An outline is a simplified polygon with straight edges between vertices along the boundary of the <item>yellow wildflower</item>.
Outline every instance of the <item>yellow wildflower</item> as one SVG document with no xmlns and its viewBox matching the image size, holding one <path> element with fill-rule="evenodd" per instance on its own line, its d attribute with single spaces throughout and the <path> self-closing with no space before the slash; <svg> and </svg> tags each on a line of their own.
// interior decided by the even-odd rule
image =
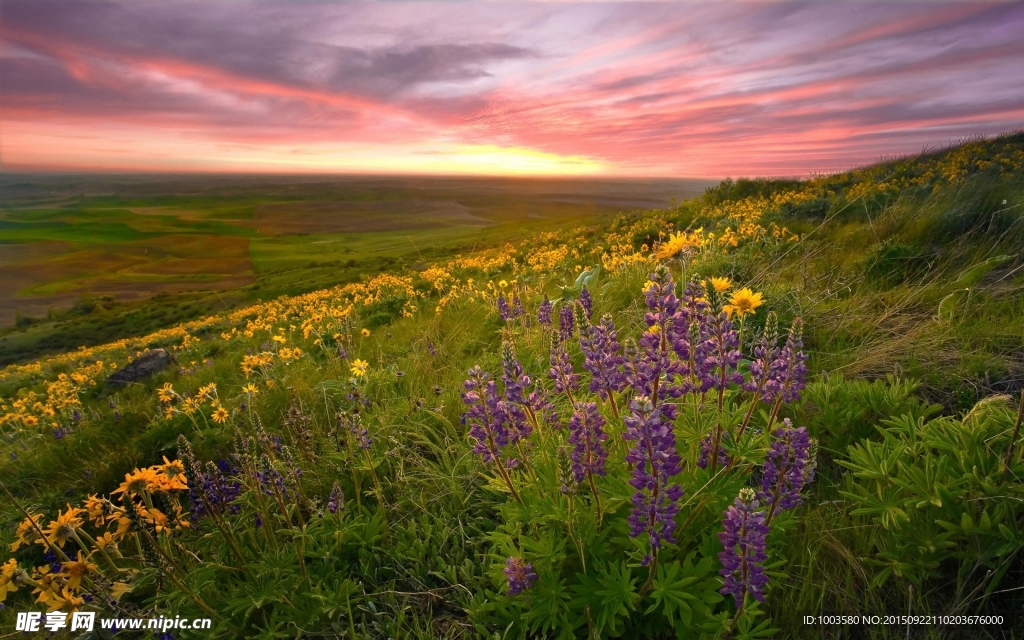
<svg viewBox="0 0 1024 640">
<path fill-rule="evenodd" d="M 368 370 L 368 362 L 360 359 L 355 359 L 352 364 L 350 370 L 353 376 L 361 377 L 365 376 Z"/>
<path fill-rule="evenodd" d="M 213 413 L 211 417 L 214 421 L 220 424 L 223 424 L 227 422 L 229 415 L 228 411 L 222 406 L 218 406 Z"/>
<path fill-rule="evenodd" d="M 723 307 L 730 315 L 734 313 L 740 317 L 755 312 L 757 308 L 763 304 L 762 296 L 761 292 L 755 293 L 749 288 L 744 288 L 735 292 L 730 299 L 730 304 Z"/>
<path fill-rule="evenodd" d="M 62 563 L 60 575 L 67 577 L 67 588 L 72 589 L 78 589 L 80 585 L 82 577 L 88 572 L 97 570 L 98 566 L 90 562 L 83 555 L 81 550 L 78 550 L 76 560 L 69 560 Z"/>
<path fill-rule="evenodd" d="M 364 337 L 369 337 L 370 333 L 370 330 L 364 327 L 361 331 L 361 335 Z"/>
<path fill-rule="evenodd" d="M 76 529 L 83 525 L 83 520 L 78 516 L 86 510 L 79 508 L 73 508 L 68 504 L 68 510 L 59 514 L 56 520 L 50 522 L 46 529 L 43 532 L 46 539 L 51 545 L 62 546 L 74 535 Z"/>
<path fill-rule="evenodd" d="M 175 395 L 172 384 L 170 382 L 166 382 L 158 391 L 159 399 L 161 402 L 168 403 L 172 401 Z"/>
<path fill-rule="evenodd" d="M 136 469 L 131 473 L 125 475 L 125 481 L 115 490 L 111 493 L 134 494 L 141 494 L 160 489 L 160 482 L 156 472 L 151 468 L 145 469 Z"/>
<path fill-rule="evenodd" d="M 730 279 L 726 277 L 712 277 L 711 280 L 712 285 L 718 293 L 724 293 L 732 287 L 732 283 Z"/>
<path fill-rule="evenodd" d="M 4 564 L 0 566 L 0 602 L 3 602 L 8 594 L 16 591 L 19 585 L 15 579 L 21 571 L 15 559 L 11 558 Z"/>
<path fill-rule="evenodd" d="M 10 550 L 13 552 L 18 550 L 23 545 L 27 545 L 36 540 L 38 536 L 37 527 L 41 529 L 40 522 L 43 516 L 39 514 L 30 514 L 30 517 L 23 520 L 18 526 L 15 533 L 15 542 L 11 544 Z"/>
</svg>

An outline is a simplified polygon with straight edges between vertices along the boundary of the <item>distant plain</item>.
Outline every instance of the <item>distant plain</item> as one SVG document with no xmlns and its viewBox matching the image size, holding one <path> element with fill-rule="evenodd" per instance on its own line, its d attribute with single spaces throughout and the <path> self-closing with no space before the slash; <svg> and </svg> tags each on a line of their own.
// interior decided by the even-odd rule
<svg viewBox="0 0 1024 640">
<path fill-rule="evenodd" d="M 697 180 L 614 180 L 336 176 L 248 176 L 24 174 L 0 174 L 0 365 L 52 349 L 71 348 L 126 333 L 146 331 L 245 301 L 304 291 L 357 279 L 368 272 L 385 270 L 396 264 L 413 265 L 522 237 L 544 229 L 623 211 L 660 208 L 698 195 L 713 182 Z"/>
</svg>

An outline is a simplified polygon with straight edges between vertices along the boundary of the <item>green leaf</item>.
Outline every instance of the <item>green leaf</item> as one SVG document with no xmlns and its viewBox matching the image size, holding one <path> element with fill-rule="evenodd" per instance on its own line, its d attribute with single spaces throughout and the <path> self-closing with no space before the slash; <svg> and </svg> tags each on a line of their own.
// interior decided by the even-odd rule
<svg viewBox="0 0 1024 640">
<path fill-rule="evenodd" d="M 1013 259 L 1015 256 L 1007 255 L 1000 255 L 988 259 L 980 263 L 970 266 L 960 273 L 957 278 L 956 283 L 966 287 L 973 287 L 989 272 L 993 269 Z"/>
<path fill-rule="evenodd" d="M 947 322 L 951 320 L 967 298 L 971 288 L 964 288 L 952 292 L 946 296 L 940 301 L 937 312 L 937 316 L 938 320 Z"/>
<path fill-rule="evenodd" d="M 572 590 L 579 595 L 572 603 L 573 608 L 584 613 L 588 609 L 595 628 L 598 633 L 606 632 L 613 637 L 621 634 L 622 630 L 620 626 L 634 609 L 641 596 L 636 591 L 636 580 L 632 575 L 630 568 L 619 563 L 612 563 L 604 567 L 599 567 L 600 577 L 596 578 L 578 574 L 579 584 L 573 585 Z"/>
</svg>

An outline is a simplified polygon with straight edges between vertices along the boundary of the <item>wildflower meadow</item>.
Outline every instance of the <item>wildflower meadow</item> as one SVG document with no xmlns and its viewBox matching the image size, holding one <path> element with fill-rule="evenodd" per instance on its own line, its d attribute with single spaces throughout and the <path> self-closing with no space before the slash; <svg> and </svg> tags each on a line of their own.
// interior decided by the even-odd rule
<svg viewBox="0 0 1024 640">
<path fill-rule="evenodd" d="M 1024 630 L 1024 269 L 1024 136 L 1018 132 L 806 180 L 728 180 L 670 208 L 577 219 L 538 229 L 522 241 L 504 242 L 398 270 L 366 272 L 359 281 L 268 300 L 136 336 L 10 365 L 0 371 L 0 482 L 5 554 L 0 563 L 0 630 L 13 632 L 17 611 L 97 612 L 108 617 L 211 618 L 213 628 L 179 637 L 256 638 L 1012 638 Z M 173 364 L 152 376 L 124 384 L 109 379 L 155 348 L 169 352 Z"/>
</svg>

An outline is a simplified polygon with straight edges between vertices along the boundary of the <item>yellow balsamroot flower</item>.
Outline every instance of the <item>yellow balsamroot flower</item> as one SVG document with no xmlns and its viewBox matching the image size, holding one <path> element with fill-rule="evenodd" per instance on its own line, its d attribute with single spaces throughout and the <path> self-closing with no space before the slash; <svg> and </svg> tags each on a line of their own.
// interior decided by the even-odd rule
<svg viewBox="0 0 1024 640">
<path fill-rule="evenodd" d="M 58 609 L 63 609 L 70 612 L 76 611 L 85 603 L 84 598 L 75 594 L 66 586 L 62 588 L 61 595 L 56 595 L 48 602 L 48 611 L 54 611 Z"/>
<path fill-rule="evenodd" d="M 97 570 L 98 566 L 90 562 L 83 555 L 81 549 L 77 553 L 77 559 L 65 561 L 61 565 L 61 572 L 58 574 L 67 578 L 67 588 L 75 590 L 79 588 L 82 578 L 87 572 Z"/>
<path fill-rule="evenodd" d="M 740 317 L 755 312 L 757 308 L 763 304 L 762 293 L 755 293 L 749 288 L 744 288 L 735 292 L 730 299 L 730 304 L 723 307 L 731 316 L 734 313 Z"/>
<path fill-rule="evenodd" d="M 23 418 L 24 425 L 30 427 L 38 425 L 38 418 L 32 415 L 28 415 Z"/>
<path fill-rule="evenodd" d="M 216 423 L 223 424 L 227 422 L 229 416 L 229 412 L 222 406 L 217 406 L 213 413 L 211 417 Z"/>
<path fill-rule="evenodd" d="M 170 461 L 164 456 L 164 464 L 150 468 L 155 471 L 155 475 L 159 484 L 159 490 L 166 491 L 184 490 L 187 489 L 187 483 L 185 475 L 185 470 L 182 462 L 178 460 Z"/>
<path fill-rule="evenodd" d="M 112 503 L 105 498 L 100 498 L 96 495 L 92 495 L 85 499 L 84 505 L 90 520 L 95 526 L 102 526 L 104 523 L 117 517 L 116 509 Z"/>
<path fill-rule="evenodd" d="M 62 546 L 74 535 L 77 528 L 82 526 L 84 521 L 78 516 L 86 510 L 79 508 L 72 508 L 69 503 L 65 512 L 59 513 L 57 519 L 51 522 L 43 532 L 46 539 L 51 545 Z"/>
<path fill-rule="evenodd" d="M 499 287 L 503 288 L 507 288 L 509 283 L 504 279 L 499 281 Z"/>
<path fill-rule="evenodd" d="M 171 383 L 167 381 L 158 391 L 159 400 L 162 402 L 167 403 L 171 402 L 176 394 Z"/>
<path fill-rule="evenodd" d="M 711 283 L 715 290 L 719 293 L 724 293 L 732 287 L 732 283 L 730 279 L 726 277 L 711 277 Z"/>
<path fill-rule="evenodd" d="M 368 370 L 369 365 L 365 360 L 357 359 L 353 361 L 351 366 L 350 371 L 353 376 L 361 377 L 365 376 Z"/>
<path fill-rule="evenodd" d="M 51 568 L 48 564 L 42 566 L 34 567 L 33 572 L 33 577 L 35 588 L 32 593 L 38 597 L 35 602 L 49 606 L 51 611 L 60 607 L 60 603 L 53 605 L 54 600 L 61 600 L 57 591 L 58 587 L 55 583 L 58 577 L 56 573 L 51 573 Z"/>
<path fill-rule="evenodd" d="M 364 327 L 361 331 L 361 335 L 364 337 L 369 337 L 370 333 L 370 330 Z"/>
<path fill-rule="evenodd" d="M 145 469 L 136 469 L 131 473 L 125 475 L 125 481 L 115 490 L 111 493 L 133 494 L 140 495 L 144 493 L 160 489 L 160 481 L 156 472 L 151 468 Z"/>
<path fill-rule="evenodd" d="M 9 593 L 15 592 L 18 588 L 18 583 L 14 580 L 21 570 L 15 559 L 11 558 L 4 564 L 0 566 L 0 602 L 4 601 Z"/>
<path fill-rule="evenodd" d="M 256 395 L 260 392 L 254 383 L 249 383 L 242 387 L 242 392 L 251 395 Z"/>
<path fill-rule="evenodd" d="M 38 538 L 38 533 L 37 528 L 41 530 L 40 520 L 44 517 L 40 514 L 30 514 L 30 517 L 23 520 L 18 526 L 15 533 L 15 541 L 9 546 L 12 552 L 17 551 L 21 546 L 30 544 Z"/>
<path fill-rule="evenodd" d="M 109 532 L 104 532 L 103 534 L 95 537 L 96 548 L 100 549 L 115 548 L 117 543 L 113 535 Z"/>
</svg>

